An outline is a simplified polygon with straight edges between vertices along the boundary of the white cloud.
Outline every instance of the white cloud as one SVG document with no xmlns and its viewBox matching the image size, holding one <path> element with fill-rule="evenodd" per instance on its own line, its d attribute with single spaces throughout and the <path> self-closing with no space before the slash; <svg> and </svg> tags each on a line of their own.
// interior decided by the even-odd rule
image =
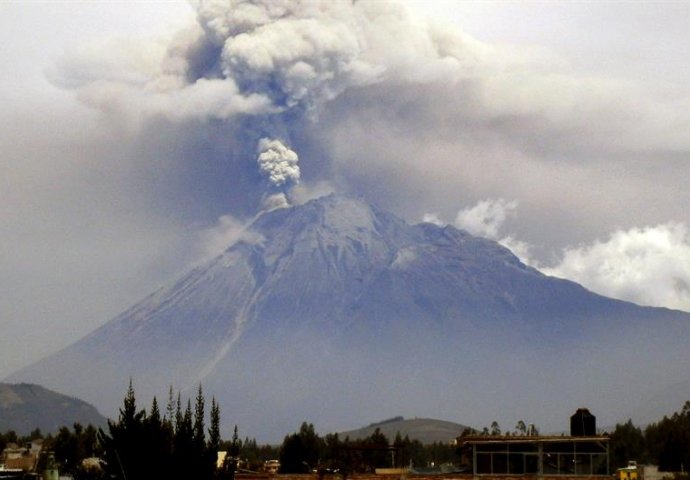
<svg viewBox="0 0 690 480">
<path fill-rule="evenodd" d="M 539 269 L 539 263 L 533 256 L 533 251 L 534 247 L 527 242 L 518 239 L 510 235 L 509 235 L 498 240 L 499 243 L 510 250 L 515 255 L 525 264 Z"/>
<path fill-rule="evenodd" d="M 536 267 L 537 263 L 532 254 L 533 246 L 526 242 L 518 239 L 513 235 L 505 235 L 502 231 L 506 220 L 517 215 L 518 202 L 514 200 L 510 201 L 500 198 L 481 200 L 474 205 L 460 210 L 457 214 L 454 224 L 455 227 L 465 230 L 474 235 L 494 240 L 510 250 L 524 263 Z M 421 220 L 439 226 L 444 226 L 448 224 L 436 213 L 425 213 Z"/>
<path fill-rule="evenodd" d="M 542 269 L 545 273 L 573 280 L 601 294 L 645 305 L 662 306 L 690 311 L 690 233 L 685 225 L 680 223 L 669 223 L 656 226 L 615 231 L 606 241 L 598 241 L 590 245 L 565 249 L 560 263 L 554 267 Z"/>
<path fill-rule="evenodd" d="M 422 218 L 422 222 L 429 223 L 433 224 L 437 226 L 443 226 L 447 224 L 447 223 L 442 221 L 440 217 L 437 213 L 425 213 Z"/>
<path fill-rule="evenodd" d="M 592 244 L 563 249 L 555 266 L 547 267 L 532 257 L 534 246 L 511 235 L 505 235 L 502 230 L 507 219 L 516 215 L 517 202 L 500 199 L 487 199 L 459 211 L 454 225 L 473 234 L 495 240 L 509 249 L 525 263 L 534 266 L 546 274 L 569 279 L 603 295 L 644 305 L 661 306 L 690 311 L 690 231 L 683 223 L 669 223 L 656 226 L 615 231 L 606 241 L 596 241 Z M 423 219 L 439 225 L 444 224 L 436 214 L 427 214 Z"/>
<path fill-rule="evenodd" d="M 463 229 L 474 235 L 482 236 L 487 238 L 494 239 L 498 238 L 500 229 L 508 218 L 514 215 L 518 205 L 517 201 L 507 201 L 501 198 L 496 199 L 489 199 L 480 201 L 476 205 L 460 210 L 457 215 L 454 223 L 456 227 Z"/>
</svg>

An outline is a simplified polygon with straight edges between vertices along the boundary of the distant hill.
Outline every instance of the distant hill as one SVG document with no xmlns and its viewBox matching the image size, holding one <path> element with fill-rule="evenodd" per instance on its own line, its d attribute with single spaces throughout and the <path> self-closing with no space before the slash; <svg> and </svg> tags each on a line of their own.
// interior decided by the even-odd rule
<svg viewBox="0 0 690 480">
<path fill-rule="evenodd" d="M 75 422 L 85 425 L 92 424 L 96 426 L 106 425 L 106 419 L 91 405 L 81 400 L 63 395 L 34 384 L 14 384 L 0 383 L 0 432 L 13 430 L 20 435 L 25 435 L 36 428 L 40 428 L 43 433 L 55 432 L 62 426 L 72 427 Z"/>
<path fill-rule="evenodd" d="M 352 440 L 368 437 L 378 428 L 391 442 L 399 432 L 402 437 L 408 436 L 411 440 L 418 440 L 424 444 L 430 444 L 436 442 L 449 443 L 459 436 L 467 427 L 463 425 L 447 421 L 425 418 L 404 419 L 403 417 L 396 417 L 391 419 L 376 423 L 370 425 L 359 429 L 338 433 L 341 439 L 348 437 Z"/>
</svg>

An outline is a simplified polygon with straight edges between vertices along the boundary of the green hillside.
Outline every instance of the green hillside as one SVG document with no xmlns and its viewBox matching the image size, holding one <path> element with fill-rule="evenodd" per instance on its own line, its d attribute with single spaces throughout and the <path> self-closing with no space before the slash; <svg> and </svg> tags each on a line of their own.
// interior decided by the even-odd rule
<svg viewBox="0 0 690 480">
<path fill-rule="evenodd" d="M 62 426 L 71 426 L 76 422 L 86 425 L 91 424 L 98 426 L 106 424 L 106 419 L 91 405 L 81 400 L 63 395 L 36 385 L 23 383 L 19 384 L 0 383 L 0 432 L 13 430 L 20 435 L 25 435 L 36 428 L 40 428 L 43 433 L 55 432 Z"/>
<path fill-rule="evenodd" d="M 348 436 L 351 440 L 368 437 L 378 428 L 391 442 L 399 432 L 402 437 L 408 436 L 412 440 L 418 440 L 424 444 L 430 444 L 436 442 L 447 443 L 451 442 L 462 433 L 466 426 L 452 422 L 425 418 L 404 419 L 403 417 L 397 417 L 377 423 L 358 429 L 339 433 L 340 438 L 344 439 Z"/>
</svg>

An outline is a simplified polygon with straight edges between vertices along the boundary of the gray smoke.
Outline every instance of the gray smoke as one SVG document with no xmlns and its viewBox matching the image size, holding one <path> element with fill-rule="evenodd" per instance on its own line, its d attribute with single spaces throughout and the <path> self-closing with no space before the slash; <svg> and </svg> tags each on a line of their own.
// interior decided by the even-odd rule
<svg viewBox="0 0 690 480">
<path fill-rule="evenodd" d="M 298 157 L 297 153 L 285 146 L 280 140 L 274 139 L 262 138 L 258 144 L 258 154 L 257 161 L 261 174 L 266 177 L 272 186 L 279 188 L 286 188 L 298 183 L 300 178 L 300 169 L 298 165 Z"/>
<path fill-rule="evenodd" d="M 214 0 L 198 2 L 196 23 L 178 34 L 174 42 L 165 49 L 131 45 L 107 44 L 100 53 L 92 48 L 65 56 L 51 72 L 51 79 L 62 86 L 79 91 L 84 101 L 104 110 L 147 117 L 161 115 L 175 121 L 187 119 L 230 119 L 242 116 L 265 116 L 299 109 L 313 119 L 324 106 L 351 89 L 383 83 L 427 83 L 434 80 L 462 78 L 477 67 L 484 54 L 481 44 L 460 33 L 419 23 L 402 3 L 394 1 L 370 1 L 330 0 L 326 1 Z"/>
<path fill-rule="evenodd" d="M 560 246 L 585 244 L 606 235 L 614 224 L 623 231 L 673 220 L 688 224 L 687 212 L 680 207 L 690 201 L 690 194 L 683 183 L 689 167 L 678 160 L 688 149 L 686 95 L 677 98 L 626 78 L 585 75 L 574 70 L 569 61 L 546 49 L 478 41 L 453 26 L 436 23 L 415 15 L 402 0 L 214 0 L 195 2 L 196 12 L 172 43 L 135 42 L 111 43 L 67 55 L 51 73 L 51 80 L 77 92 L 80 99 L 147 139 L 160 143 L 128 159 L 149 159 L 153 151 L 166 159 L 179 154 L 176 165 L 188 181 L 190 216 L 216 209 L 215 214 L 252 215 L 258 202 L 280 206 L 319 183 L 362 194 L 375 203 L 412 219 L 431 209 L 446 218 L 484 198 L 510 198 L 519 201 L 523 215 L 514 237 L 535 245 L 535 260 L 547 261 Z M 255 149 L 262 138 L 286 138 L 301 157 L 299 168 L 278 149 Z M 663 163 L 666 168 L 649 171 L 647 159 Z M 260 163 L 261 183 L 254 162 L 265 153 Z"/>
</svg>

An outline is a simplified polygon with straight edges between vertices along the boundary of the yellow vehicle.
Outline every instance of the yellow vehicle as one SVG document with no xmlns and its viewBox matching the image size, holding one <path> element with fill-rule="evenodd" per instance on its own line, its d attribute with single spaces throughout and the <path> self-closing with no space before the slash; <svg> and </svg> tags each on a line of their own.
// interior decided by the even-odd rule
<svg viewBox="0 0 690 480">
<path fill-rule="evenodd" d="M 627 467 L 619 468 L 616 472 L 616 476 L 617 480 L 643 480 L 641 472 L 638 468 L 637 462 L 633 461 L 629 461 Z"/>
</svg>

